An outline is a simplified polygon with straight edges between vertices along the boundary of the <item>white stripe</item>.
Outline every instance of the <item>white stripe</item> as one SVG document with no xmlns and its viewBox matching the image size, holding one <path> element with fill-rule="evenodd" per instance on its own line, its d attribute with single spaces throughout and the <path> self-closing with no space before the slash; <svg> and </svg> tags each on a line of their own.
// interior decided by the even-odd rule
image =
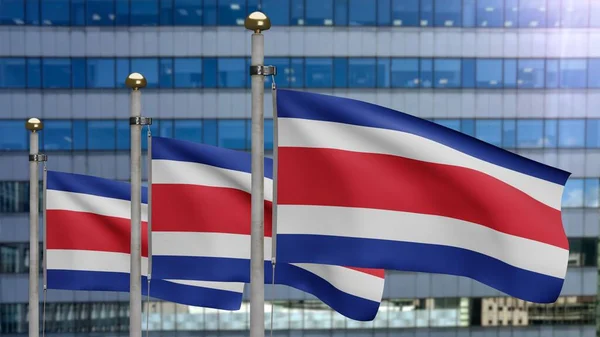
<svg viewBox="0 0 600 337">
<path fill-rule="evenodd" d="M 557 210 L 561 209 L 562 194 L 564 186 L 508 169 L 471 156 L 450 147 L 420 136 L 400 131 L 313 120 L 285 118 L 279 118 L 279 147 L 290 147 L 327 148 L 367 153 L 388 154 L 428 162 L 463 167 L 479 171 L 502 181 L 520 190 L 541 202 Z"/>
<path fill-rule="evenodd" d="M 570 251 L 558 247 L 535 241 L 499 232 L 484 226 L 460 220 L 438 216 L 422 214 L 372 209 L 320 206 L 278 205 L 278 234 L 299 234 L 322 235 L 399 241 L 450 246 L 478 252 L 497 259 L 519 268 L 564 279 Z"/>
<path fill-rule="evenodd" d="M 209 257 L 250 259 L 250 235 L 221 233 L 180 232 L 152 232 L 153 246 L 153 256 L 186 256 Z M 264 242 L 264 252 L 265 260 L 271 261 L 271 237 L 265 237 Z"/>
<path fill-rule="evenodd" d="M 71 250 L 47 249 L 47 256 L 48 270 L 64 270 L 126 273 L 130 273 L 130 255 L 125 253 L 81 250 Z M 217 282 L 199 281 L 177 280 L 164 280 L 170 282 L 192 286 L 224 290 L 243 293 L 244 287 L 244 283 L 232 282 Z M 148 261 L 146 257 L 142 257 L 142 276 L 147 276 L 148 266 Z"/>
<path fill-rule="evenodd" d="M 212 166 L 199 163 L 167 160 L 161 160 L 153 159 L 152 164 L 153 184 L 178 184 L 199 185 L 215 187 L 231 188 L 241 190 L 250 193 L 251 187 L 251 174 L 249 173 Z M 264 199 L 268 201 L 272 201 L 272 179 L 265 178 L 264 183 Z"/>
<path fill-rule="evenodd" d="M 47 210 L 60 210 L 91 213 L 100 215 L 126 219 L 130 219 L 131 213 L 131 202 L 127 200 L 117 199 L 88 194 L 78 193 L 47 189 Z M 142 221 L 147 221 L 147 204 L 142 204 L 141 211 L 141 217 Z"/>
<path fill-rule="evenodd" d="M 376 302 L 380 302 L 383 295 L 385 279 L 372 275 L 348 268 L 338 266 L 315 264 L 292 264 L 314 274 L 325 280 L 340 291 L 359 297 Z"/>
</svg>

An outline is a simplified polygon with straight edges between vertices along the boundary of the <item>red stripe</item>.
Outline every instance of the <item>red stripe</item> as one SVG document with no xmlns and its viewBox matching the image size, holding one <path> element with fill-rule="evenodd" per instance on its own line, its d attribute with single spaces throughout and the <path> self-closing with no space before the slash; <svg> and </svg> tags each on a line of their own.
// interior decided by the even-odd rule
<svg viewBox="0 0 600 337">
<path fill-rule="evenodd" d="M 112 252 L 125 253 L 129 254 L 131 245 L 130 240 L 130 220 L 121 218 L 100 215 L 91 213 L 60 210 L 47 210 L 47 218 L 46 222 L 47 228 L 47 249 L 61 249 L 84 250 Z M 142 255 L 147 257 L 148 247 L 147 223 L 142 221 Z"/>
<path fill-rule="evenodd" d="M 346 268 L 358 271 L 364 273 L 381 278 L 385 278 L 385 270 L 383 269 L 371 269 L 367 268 L 349 267 L 344 267 Z"/>
<path fill-rule="evenodd" d="M 318 205 L 380 209 L 437 215 L 468 221 L 489 227 L 498 231 L 568 249 L 568 242 L 562 225 L 561 212 L 537 201 L 518 189 L 488 175 L 471 169 L 420 161 L 397 156 L 317 148 L 300 148 L 282 147 L 279 151 L 279 164 L 278 201 L 280 205 Z"/>
<path fill-rule="evenodd" d="M 251 213 L 251 195 L 247 192 L 231 188 L 212 187 L 199 185 L 171 184 L 153 184 L 152 189 L 152 231 L 191 232 L 200 232 L 242 234 L 250 235 Z M 265 236 L 271 237 L 272 202 L 265 200 L 264 215 L 264 226 Z"/>
</svg>

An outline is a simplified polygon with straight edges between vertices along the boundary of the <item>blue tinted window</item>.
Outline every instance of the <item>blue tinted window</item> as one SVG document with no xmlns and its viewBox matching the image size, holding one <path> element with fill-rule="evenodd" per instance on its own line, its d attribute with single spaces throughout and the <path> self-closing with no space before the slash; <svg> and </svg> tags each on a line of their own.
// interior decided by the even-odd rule
<svg viewBox="0 0 600 337">
<path fill-rule="evenodd" d="M 588 119 L 586 125 L 586 147 L 599 148 L 600 146 L 600 120 L 596 119 Z"/>
<path fill-rule="evenodd" d="M 559 84 L 559 64 L 558 60 L 554 59 L 555 60 L 546 60 L 546 74 L 545 78 L 546 82 L 546 87 L 549 88 L 558 88 Z"/>
<path fill-rule="evenodd" d="M 204 88 L 217 88 L 217 58 L 204 58 L 203 61 L 203 72 Z"/>
<path fill-rule="evenodd" d="M 241 58 L 219 58 L 218 61 L 218 83 L 219 87 L 234 88 L 242 88 L 246 86 L 247 69 L 245 66 L 245 59 Z"/>
<path fill-rule="evenodd" d="M 552 28 L 556 28 L 560 27 L 561 7 L 561 0 L 547 0 L 547 10 L 546 14 L 547 18 L 547 27 Z"/>
<path fill-rule="evenodd" d="M 421 9 L 420 26 L 433 26 L 434 22 L 433 1 L 434 0 L 421 0 L 420 9 Z"/>
<path fill-rule="evenodd" d="M 43 25 L 70 25 L 70 17 L 69 12 L 70 8 L 70 4 L 69 0 L 42 0 L 41 3 L 41 21 Z"/>
<path fill-rule="evenodd" d="M 290 0 L 262 0 L 262 11 L 270 18 L 272 25 L 276 25 L 287 26 L 290 24 L 289 16 L 290 10 Z"/>
<path fill-rule="evenodd" d="M 504 26 L 507 27 L 516 27 L 518 26 L 519 16 L 519 1 L 517 0 L 504 0 L 505 1 L 504 16 Z"/>
<path fill-rule="evenodd" d="M 463 119 L 461 123 L 461 132 L 468 135 L 473 136 L 475 136 L 475 121 L 472 119 Z"/>
<path fill-rule="evenodd" d="M 557 131 L 558 125 L 557 120 L 546 119 L 545 121 L 544 132 L 544 146 L 552 148 L 557 147 L 558 142 Z"/>
<path fill-rule="evenodd" d="M 536 60 L 520 59 L 518 62 L 518 74 L 517 83 L 520 88 L 544 88 L 544 60 Z"/>
<path fill-rule="evenodd" d="M 203 143 L 206 144 L 210 145 L 217 146 L 217 120 L 215 119 L 207 119 L 203 120 Z"/>
<path fill-rule="evenodd" d="M 592 88 L 600 88 L 600 59 L 589 59 L 588 61 L 587 70 L 588 86 Z"/>
<path fill-rule="evenodd" d="M 159 136 L 172 138 L 174 133 L 173 128 L 173 121 L 169 120 L 161 120 L 159 127 L 159 133 L 158 131 Z"/>
<path fill-rule="evenodd" d="M 477 25 L 481 27 L 504 27 L 504 0 L 477 0 Z"/>
<path fill-rule="evenodd" d="M 546 0 L 529 0 L 527 1 L 520 1 L 519 6 L 519 27 L 546 27 Z"/>
<path fill-rule="evenodd" d="M 125 26 L 129 25 L 130 21 L 130 13 L 129 0 L 116 0 L 115 6 L 116 12 L 116 25 Z"/>
<path fill-rule="evenodd" d="M 87 141 L 88 149 L 93 150 L 114 150 L 116 146 L 115 121 L 111 120 L 88 120 L 88 134 Z"/>
<path fill-rule="evenodd" d="M 8 120 L 0 121 L 0 135 L 3 135 L 0 138 L 0 150 L 24 150 L 28 149 L 28 144 L 27 137 L 29 137 L 24 127 L 22 120 Z"/>
<path fill-rule="evenodd" d="M 289 87 L 289 83 L 290 69 L 291 71 L 289 58 L 271 58 L 267 57 L 265 60 L 265 65 L 274 65 L 277 69 L 277 75 L 275 76 L 275 80 L 277 87 L 284 88 Z M 265 76 L 265 88 L 270 88 L 272 83 L 272 76 Z"/>
<path fill-rule="evenodd" d="M 202 0 L 174 0 L 174 25 L 187 25 L 191 26 L 196 25 L 202 25 Z M 273 22 L 273 17 L 269 16 L 272 22 Z"/>
<path fill-rule="evenodd" d="M 517 84 L 517 61 L 513 59 L 505 59 L 504 62 L 504 76 L 503 80 L 505 89 L 506 88 L 515 88 Z"/>
<path fill-rule="evenodd" d="M 43 70 L 43 88 L 70 88 L 71 84 L 71 70 L 70 59 L 66 58 L 43 58 L 42 68 Z"/>
<path fill-rule="evenodd" d="M 170 58 L 161 58 L 159 62 L 159 68 L 160 66 L 159 74 L 160 80 L 159 78 L 159 83 L 161 88 L 173 88 L 173 60 Z"/>
<path fill-rule="evenodd" d="M 218 146 L 227 148 L 234 149 L 242 150 L 246 148 L 246 133 L 245 120 L 229 120 L 219 119 L 218 122 Z"/>
<path fill-rule="evenodd" d="M 344 58 L 334 58 L 334 87 L 347 87 L 348 79 L 348 59 Z"/>
<path fill-rule="evenodd" d="M 391 23 L 391 0 L 378 0 L 376 5 L 377 9 L 377 25 L 382 26 L 389 26 Z"/>
<path fill-rule="evenodd" d="M 460 120 L 456 119 L 436 119 L 435 122 L 436 123 L 448 128 L 455 130 L 460 132 L 460 128 L 461 124 Z"/>
<path fill-rule="evenodd" d="M 462 75 L 461 84 L 463 88 L 474 88 L 475 86 L 475 80 L 476 70 L 475 59 L 463 59 L 462 62 Z"/>
<path fill-rule="evenodd" d="M 86 3 L 87 8 L 86 11 L 87 12 L 86 19 L 88 25 L 110 26 L 115 24 L 115 5 L 114 1 L 100 0 L 87 0 Z"/>
<path fill-rule="evenodd" d="M 126 150 L 130 148 L 130 126 L 128 120 L 119 120 L 116 122 L 117 126 L 116 135 L 117 139 L 116 144 L 116 150 Z M 147 142 L 147 132 L 144 128 L 141 133 L 141 137 L 142 139 L 146 138 L 146 144 Z"/>
<path fill-rule="evenodd" d="M 596 179 L 585 179 L 585 199 L 584 207 L 598 207 L 600 204 L 599 200 L 600 194 L 600 180 Z"/>
<path fill-rule="evenodd" d="M 33 25 L 39 25 L 40 23 L 40 4 L 39 0 L 29 0 L 25 2 L 26 4 L 26 11 L 25 9 L 26 17 L 26 24 Z"/>
<path fill-rule="evenodd" d="M 583 179 L 569 178 L 566 183 L 564 189 L 562 197 L 562 207 L 568 208 L 583 207 L 584 185 Z"/>
<path fill-rule="evenodd" d="M 304 0 L 291 0 L 290 12 L 291 16 L 291 24 L 294 25 L 304 25 Z"/>
<path fill-rule="evenodd" d="M 434 85 L 437 88 L 455 88 L 460 87 L 461 81 L 461 59 L 436 59 L 434 62 L 434 68 L 435 72 Z"/>
<path fill-rule="evenodd" d="M 333 25 L 334 13 L 333 0 L 305 0 L 305 8 L 306 16 L 305 21 L 306 25 L 318 26 L 329 25 Z"/>
<path fill-rule="evenodd" d="M 100 59 L 89 58 L 87 61 L 87 88 L 113 88 L 117 80 L 115 77 L 115 60 L 106 58 Z"/>
<path fill-rule="evenodd" d="M 558 143 L 559 147 L 563 147 L 567 148 L 572 147 L 583 147 L 585 139 L 584 137 L 585 133 L 585 120 L 559 120 L 558 125 L 558 129 L 559 141 Z"/>
<path fill-rule="evenodd" d="M 350 58 L 349 61 L 349 69 L 348 73 L 349 77 L 349 87 L 367 88 L 371 88 L 375 87 L 376 82 L 375 75 L 376 60 L 373 58 Z"/>
<path fill-rule="evenodd" d="M 353 26 L 358 25 L 374 26 L 376 23 L 376 7 L 373 0 L 349 0 L 349 25 Z"/>
<path fill-rule="evenodd" d="M 543 120 L 518 120 L 517 125 L 517 147 L 522 148 L 539 148 L 544 146 L 544 125 Z"/>
<path fill-rule="evenodd" d="M 198 120 L 174 120 L 174 138 L 176 139 L 190 141 L 198 143 L 202 143 L 202 121 Z"/>
<path fill-rule="evenodd" d="M 25 23 L 25 8 L 23 0 L 4 0 L 0 2 L 0 24 L 5 25 L 21 25 Z"/>
<path fill-rule="evenodd" d="M 291 61 L 290 77 L 289 81 L 292 88 L 302 88 L 304 85 L 304 58 L 292 58 Z"/>
<path fill-rule="evenodd" d="M 239 25 L 243 25 L 246 14 L 246 0 L 218 0 L 218 25 L 227 25 L 232 26 Z"/>
<path fill-rule="evenodd" d="M 445 26 L 449 27 L 456 26 L 461 26 L 462 10 L 462 0 L 435 0 L 435 26 Z"/>
<path fill-rule="evenodd" d="M 589 13 L 590 18 L 590 22 L 589 26 L 592 27 L 600 27 L 600 2 L 596 1 L 590 1 L 590 15 Z"/>
<path fill-rule="evenodd" d="M 174 62 L 174 66 L 175 88 L 198 88 L 202 86 L 202 59 L 198 58 L 176 58 Z"/>
<path fill-rule="evenodd" d="M 87 149 L 87 120 L 75 120 L 71 122 L 73 126 L 72 128 L 73 140 L 73 150 L 83 150 Z"/>
<path fill-rule="evenodd" d="M 463 0 L 462 21 L 462 26 L 465 27 L 474 27 L 477 25 L 476 22 L 476 10 L 477 12 L 476 0 Z"/>
<path fill-rule="evenodd" d="M 131 25 L 138 26 L 138 25 L 147 26 L 154 26 L 158 24 L 158 20 L 159 8 L 158 0 L 137 0 L 130 2 L 130 9 L 131 13 L 130 17 Z"/>
<path fill-rule="evenodd" d="M 204 25 L 210 26 L 214 26 L 217 25 L 217 0 L 204 0 L 204 6 L 203 15 Z"/>
<path fill-rule="evenodd" d="M 332 87 L 333 81 L 333 60 L 330 58 L 307 58 L 305 61 L 306 76 L 305 74 L 306 84 L 307 87 L 315 88 Z"/>
<path fill-rule="evenodd" d="M 399 58 L 401 59 L 392 59 L 391 64 L 391 83 L 392 87 L 417 87 L 419 82 L 419 60 L 415 58 L 416 59 Z"/>
<path fill-rule="evenodd" d="M 29 58 L 26 60 L 27 66 L 27 88 L 41 88 L 41 62 L 39 58 Z"/>
<path fill-rule="evenodd" d="M 386 88 L 390 87 L 390 59 L 388 58 L 381 58 L 377 60 L 377 87 L 382 88 Z"/>
<path fill-rule="evenodd" d="M 504 119 L 503 122 L 502 146 L 506 148 L 515 148 L 516 146 L 516 121 L 513 119 Z"/>
<path fill-rule="evenodd" d="M 125 88 L 125 81 L 128 76 L 130 73 L 130 64 L 129 59 L 119 58 L 116 61 L 116 74 L 115 83 L 117 88 Z"/>
<path fill-rule="evenodd" d="M 73 26 L 82 26 L 86 25 L 85 0 L 71 0 L 70 14 L 71 24 Z M 87 24 L 93 24 L 88 22 Z"/>
<path fill-rule="evenodd" d="M 79 89 L 86 88 L 86 58 L 71 58 L 71 82 L 72 88 Z"/>
<path fill-rule="evenodd" d="M 159 67 L 157 58 L 131 58 L 131 72 L 137 72 L 143 74 L 147 81 L 147 88 L 157 88 L 159 83 L 159 79 L 158 70 Z"/>
<path fill-rule="evenodd" d="M 561 59 L 560 62 L 560 84 L 561 88 L 582 88 L 586 87 L 587 83 L 586 63 L 586 59 Z"/>
<path fill-rule="evenodd" d="M 574 0 L 562 0 L 561 21 L 562 27 L 587 27 L 589 23 L 588 24 L 588 19 L 590 15 L 590 10 L 588 1 Z"/>
<path fill-rule="evenodd" d="M 476 80 L 478 88 L 502 88 L 502 72 L 503 74 L 502 59 L 477 59 L 476 62 L 476 74 L 477 78 Z"/>
<path fill-rule="evenodd" d="M 0 88 L 26 88 L 26 63 L 24 58 L 0 58 Z"/>
<path fill-rule="evenodd" d="M 159 20 L 161 25 L 173 25 L 173 19 L 174 15 L 173 10 L 173 0 L 158 0 L 160 1 Z"/>
<path fill-rule="evenodd" d="M 475 123 L 476 133 L 476 137 L 481 140 L 496 146 L 502 146 L 502 120 L 477 120 Z"/>
<path fill-rule="evenodd" d="M 433 77 L 433 63 L 432 59 L 421 59 L 420 62 L 420 86 L 424 88 L 431 88 L 434 80 Z"/>
<path fill-rule="evenodd" d="M 335 25 L 340 26 L 344 26 L 348 25 L 349 8 L 348 3 L 349 0 L 334 0 L 335 9 L 335 16 L 334 21 Z"/>
<path fill-rule="evenodd" d="M 395 26 L 419 26 L 419 0 L 392 0 L 392 24 Z"/>
<path fill-rule="evenodd" d="M 264 146 L 265 150 L 273 150 L 273 131 L 274 133 L 273 126 L 273 119 L 265 119 L 264 124 L 265 125 L 264 130 Z"/>
</svg>

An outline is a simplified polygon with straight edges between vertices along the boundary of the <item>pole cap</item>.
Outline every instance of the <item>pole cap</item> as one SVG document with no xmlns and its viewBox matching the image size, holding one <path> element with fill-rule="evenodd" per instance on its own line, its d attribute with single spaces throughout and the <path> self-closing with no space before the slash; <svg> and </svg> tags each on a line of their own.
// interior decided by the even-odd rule
<svg viewBox="0 0 600 337">
<path fill-rule="evenodd" d="M 245 28 L 253 31 L 256 33 L 270 29 L 271 25 L 270 19 L 263 13 L 259 11 L 252 12 L 254 13 L 249 14 L 245 21 Z"/>
<path fill-rule="evenodd" d="M 37 118 L 33 117 L 34 118 L 30 118 L 27 120 L 25 125 L 27 130 L 34 132 L 39 131 L 43 129 L 43 124 L 41 120 Z"/>
<path fill-rule="evenodd" d="M 138 90 L 142 88 L 145 88 L 147 84 L 147 81 L 143 75 L 139 73 L 135 72 L 130 74 L 127 78 L 125 82 L 126 86 L 133 89 L 134 90 Z"/>
</svg>

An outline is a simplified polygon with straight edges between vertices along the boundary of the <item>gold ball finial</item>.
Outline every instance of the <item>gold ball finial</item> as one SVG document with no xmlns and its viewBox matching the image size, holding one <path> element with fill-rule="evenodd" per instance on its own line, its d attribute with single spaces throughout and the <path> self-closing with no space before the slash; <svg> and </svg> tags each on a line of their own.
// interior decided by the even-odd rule
<svg viewBox="0 0 600 337">
<path fill-rule="evenodd" d="M 29 118 L 26 122 L 26 129 L 33 132 L 39 131 L 43 129 L 43 124 L 41 120 L 37 118 Z"/>
<path fill-rule="evenodd" d="M 134 90 L 138 90 L 142 88 L 145 88 L 147 84 L 147 81 L 143 75 L 139 73 L 135 72 L 130 74 L 127 78 L 125 82 L 126 86 L 133 89 Z"/>
<path fill-rule="evenodd" d="M 263 13 L 259 11 L 252 12 L 254 13 L 249 14 L 245 21 L 245 28 L 252 31 L 256 33 L 270 29 L 271 25 L 270 19 Z"/>
</svg>

